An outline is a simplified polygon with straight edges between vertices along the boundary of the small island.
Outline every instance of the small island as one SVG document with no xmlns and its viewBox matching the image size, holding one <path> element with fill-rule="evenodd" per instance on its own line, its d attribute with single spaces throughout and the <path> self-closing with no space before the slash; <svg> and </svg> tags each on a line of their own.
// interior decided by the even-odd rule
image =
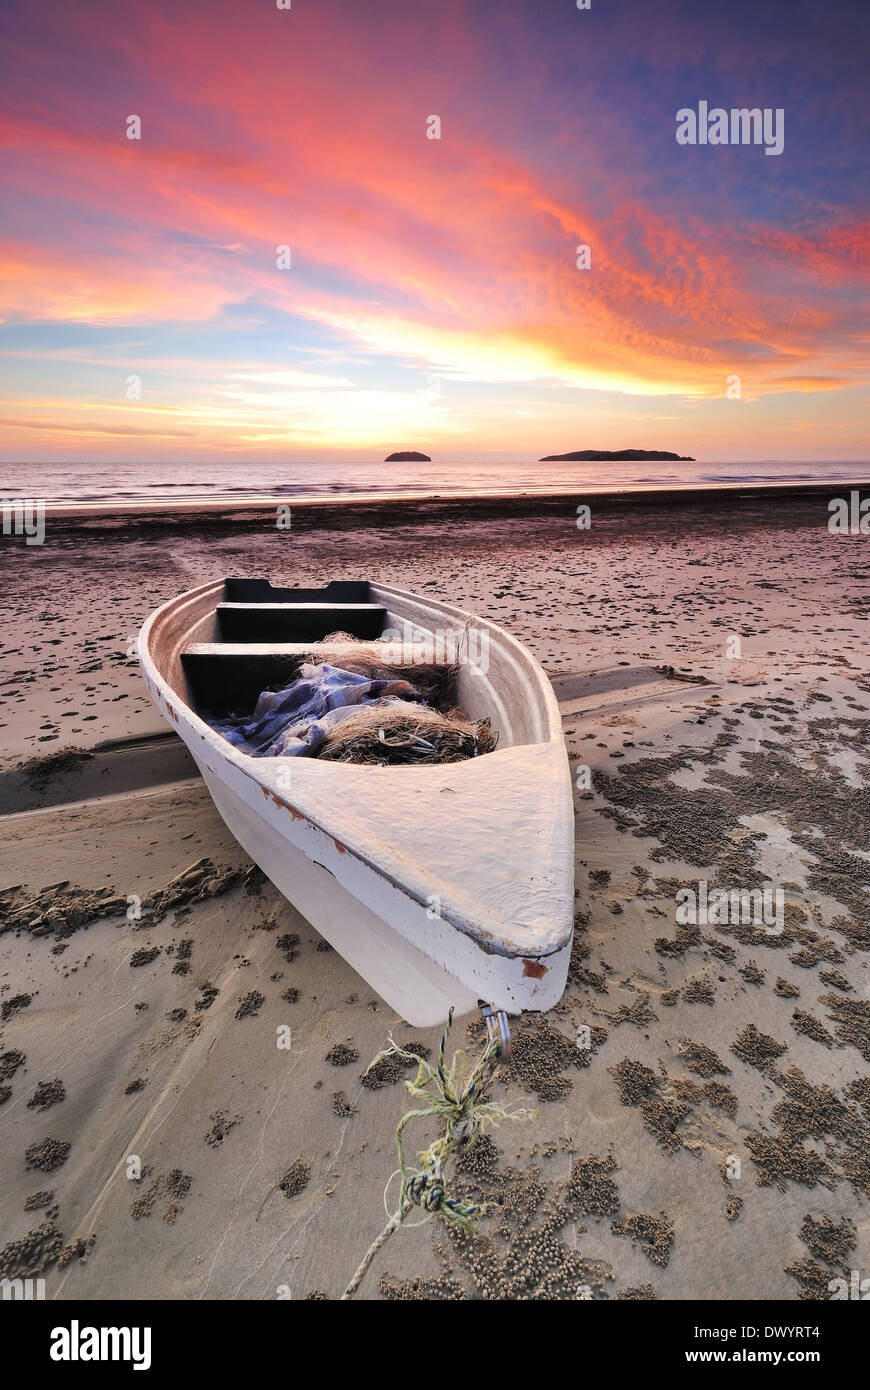
<svg viewBox="0 0 870 1390">
<path fill-rule="evenodd" d="M 538 461 L 696 461 L 689 456 L 682 456 L 666 451 L 631 449 L 615 451 L 589 449 L 544 457 Z"/>
<path fill-rule="evenodd" d="M 391 462 L 395 461 L 406 462 L 432 462 L 431 458 L 423 453 L 414 451 L 401 451 L 390 454 L 385 460 L 385 462 Z"/>
</svg>

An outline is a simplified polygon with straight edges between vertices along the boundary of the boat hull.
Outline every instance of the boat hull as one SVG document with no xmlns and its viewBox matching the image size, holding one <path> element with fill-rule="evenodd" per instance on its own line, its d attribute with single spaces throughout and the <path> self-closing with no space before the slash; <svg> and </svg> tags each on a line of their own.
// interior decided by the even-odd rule
<svg viewBox="0 0 870 1390">
<path fill-rule="evenodd" d="M 379 994 L 404 1020 L 419 1028 L 443 1022 L 451 1005 L 460 1013 L 474 1009 L 477 997 L 398 934 L 392 926 L 340 883 L 334 873 L 288 841 L 270 822 L 203 768 L 203 777 L 219 813 L 234 837 L 286 898 L 365 981 L 376 980 Z"/>
<path fill-rule="evenodd" d="M 218 811 L 233 836 L 278 889 L 302 915 L 405 1021 L 418 1028 L 442 1024 L 451 1006 L 460 1015 L 475 1009 L 480 998 L 513 1014 L 527 1008 L 546 1010 L 558 1002 L 566 983 L 571 944 L 545 959 L 515 959 L 488 953 L 470 938 L 459 939 L 454 929 L 439 930 L 439 919 L 383 880 L 377 872 L 364 865 L 335 864 L 335 857 L 346 858 L 329 837 L 297 821 L 294 834 L 276 823 L 275 804 L 264 797 L 262 811 L 246 790 L 235 790 L 200 761 L 200 772 Z M 447 936 L 441 947 L 463 976 L 439 966 L 433 958 L 442 935 Z M 352 887 L 341 881 L 337 874 L 352 878 Z M 425 950 L 413 944 L 416 936 Z"/>
</svg>

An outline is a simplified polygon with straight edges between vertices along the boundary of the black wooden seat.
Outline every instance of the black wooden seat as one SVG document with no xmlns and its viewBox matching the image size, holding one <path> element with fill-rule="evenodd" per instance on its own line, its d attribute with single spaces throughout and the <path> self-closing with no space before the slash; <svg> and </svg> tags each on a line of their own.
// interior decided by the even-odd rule
<svg viewBox="0 0 870 1390">
<path fill-rule="evenodd" d="M 253 604 L 298 603 L 325 603 L 366 604 L 370 602 L 370 581 L 331 581 L 323 588 L 286 588 L 274 587 L 266 579 L 246 579 L 226 578 L 224 596 L 225 602 Z"/>
<path fill-rule="evenodd" d="M 284 688 L 296 678 L 304 658 L 302 653 L 256 648 L 248 651 L 247 645 L 216 644 L 196 644 L 182 653 L 181 658 L 193 707 L 206 718 L 224 717 L 228 714 L 250 714 L 263 690 Z"/>
<path fill-rule="evenodd" d="M 295 643 L 319 642 L 333 632 L 341 631 L 361 640 L 373 640 L 381 635 L 386 621 L 386 610 L 384 606 L 367 603 L 296 602 L 238 602 L 220 603 L 216 608 L 220 637 L 225 641 L 233 643 L 262 643 L 266 642 Z"/>
</svg>

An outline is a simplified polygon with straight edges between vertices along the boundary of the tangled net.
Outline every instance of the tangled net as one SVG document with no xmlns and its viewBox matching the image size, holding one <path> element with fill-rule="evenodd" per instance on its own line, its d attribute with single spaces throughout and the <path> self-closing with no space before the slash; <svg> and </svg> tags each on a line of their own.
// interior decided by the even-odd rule
<svg viewBox="0 0 870 1390">
<path fill-rule="evenodd" d="M 383 642 L 374 641 L 365 646 L 359 645 L 328 658 L 342 669 L 373 679 L 404 679 L 413 684 L 427 705 L 442 711 L 447 709 L 455 702 L 455 687 L 459 669 L 458 663 L 437 663 L 431 662 L 409 663 L 384 662 L 382 652 Z M 347 633 L 335 632 L 324 638 L 325 642 L 358 642 Z M 324 660 L 323 652 L 311 652 L 305 659 L 312 662 Z"/>
<path fill-rule="evenodd" d="M 385 766 L 401 764 L 447 764 L 475 757 L 495 750 L 497 739 L 487 719 L 470 722 L 459 709 L 446 713 L 409 702 L 407 709 L 366 709 L 364 705 L 354 714 L 343 720 L 335 729 L 319 752 L 319 758 L 327 760 Z"/>
<path fill-rule="evenodd" d="M 446 1164 L 457 1149 L 470 1143 L 479 1134 L 505 1120 L 530 1120 L 536 1116 L 530 1109 L 512 1110 L 500 1102 L 484 1099 L 502 1054 L 503 1044 L 498 1035 L 490 1038 L 480 1059 L 473 1065 L 462 1050 L 456 1052 L 448 1068 L 444 1057 L 455 1011 L 451 1007 L 441 1038 L 437 1058 L 434 1065 L 397 1046 L 394 1041 L 371 1062 L 369 1070 L 385 1057 L 398 1056 L 418 1064 L 416 1077 L 404 1085 L 417 1105 L 401 1118 L 395 1131 L 401 1183 L 398 1207 L 379 1236 L 373 1241 L 342 1296 L 342 1301 L 352 1299 L 377 1253 L 403 1223 L 415 1205 L 430 1214 L 440 1214 L 444 1219 L 467 1232 L 475 1233 L 477 1218 L 486 1214 L 488 1206 L 453 1196 L 447 1191 Z M 403 1132 L 411 1120 L 435 1116 L 444 1124 L 444 1134 L 417 1156 L 421 1167 L 414 1172 L 408 1167 Z"/>
<path fill-rule="evenodd" d="M 459 663 L 385 663 L 377 649 L 380 644 L 375 642 L 336 655 L 334 660 L 342 669 L 373 679 L 405 679 L 415 687 L 425 704 L 408 701 L 406 709 L 367 709 L 363 702 L 355 714 L 340 721 L 317 755 L 326 760 L 381 766 L 416 764 L 449 764 L 495 751 L 498 736 L 492 732 L 489 719 L 471 720 L 454 703 Z M 356 641 L 346 633 L 331 632 L 325 642 Z M 322 658 L 312 653 L 311 660 Z"/>
</svg>

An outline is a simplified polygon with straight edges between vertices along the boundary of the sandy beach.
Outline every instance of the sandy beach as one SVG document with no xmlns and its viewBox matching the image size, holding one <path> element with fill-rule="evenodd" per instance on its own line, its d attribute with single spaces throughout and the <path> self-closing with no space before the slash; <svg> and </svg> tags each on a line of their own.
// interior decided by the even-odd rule
<svg viewBox="0 0 870 1390">
<path fill-rule="evenodd" d="M 552 1013 L 514 1019 L 514 1056 L 493 1083 L 495 1096 L 536 1116 L 504 1124 L 461 1157 L 454 1188 L 493 1204 L 476 1238 L 455 1234 L 440 1217 L 397 1233 L 372 1265 L 358 1299 L 830 1299 L 829 1283 L 870 1265 L 870 956 L 868 750 L 870 727 L 870 555 L 867 536 L 831 536 L 823 499 L 779 497 L 690 507 L 596 508 L 591 530 L 578 530 L 571 509 L 480 517 L 459 504 L 382 529 L 363 516 L 339 529 L 180 525 L 51 533 L 41 548 L 3 537 L 0 566 L 7 616 L 0 651 L 0 812 L 0 1277 L 44 1277 L 47 1299 L 337 1299 L 384 1219 L 384 1190 L 396 1167 L 394 1128 L 409 1104 L 399 1065 L 364 1071 L 389 1038 L 434 1050 L 439 1032 L 406 1026 L 253 867 L 223 825 L 185 752 L 168 734 L 145 693 L 132 649 L 137 628 L 157 604 L 222 575 L 268 576 L 275 584 L 367 577 L 438 595 L 504 625 L 542 661 L 559 699 L 572 769 L 589 766 L 592 789 L 576 789 L 576 928 L 569 989 Z M 720 889 L 783 885 L 785 928 L 777 937 L 736 925 L 680 926 L 675 895 L 704 881 Z M 480 1021 L 458 1019 L 451 1043 L 480 1050 Z M 435 1137 L 425 1125 L 409 1137 L 414 1150 Z"/>
</svg>

